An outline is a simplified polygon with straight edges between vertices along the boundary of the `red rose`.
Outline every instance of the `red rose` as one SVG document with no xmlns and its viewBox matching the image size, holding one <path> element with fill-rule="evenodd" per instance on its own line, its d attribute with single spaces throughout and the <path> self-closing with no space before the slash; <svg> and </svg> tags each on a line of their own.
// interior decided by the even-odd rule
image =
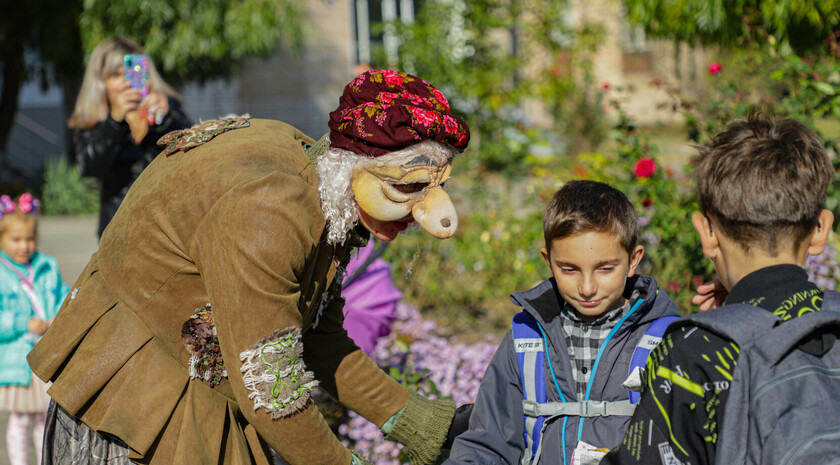
<svg viewBox="0 0 840 465">
<path fill-rule="evenodd" d="M 653 175 L 657 168 L 657 164 L 652 158 L 644 157 L 637 161 L 634 167 L 634 172 L 637 178 L 647 178 Z"/>
<path fill-rule="evenodd" d="M 711 74 L 717 74 L 721 72 L 722 71 L 722 67 L 718 62 L 714 61 L 712 62 L 711 62 L 708 68 L 708 72 Z"/>
<path fill-rule="evenodd" d="M 650 207 L 654 203 L 653 199 L 649 198 L 645 198 L 642 203 L 643 207 Z"/>
</svg>

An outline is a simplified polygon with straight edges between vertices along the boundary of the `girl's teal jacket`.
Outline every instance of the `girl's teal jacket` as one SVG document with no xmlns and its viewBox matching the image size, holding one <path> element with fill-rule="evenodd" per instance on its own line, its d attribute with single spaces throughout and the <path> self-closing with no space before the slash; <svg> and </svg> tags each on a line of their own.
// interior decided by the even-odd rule
<svg viewBox="0 0 840 465">
<path fill-rule="evenodd" d="M 32 336 L 26 338 L 29 319 L 35 316 L 30 300 L 22 290 L 20 277 L 0 262 L 0 385 L 29 385 L 32 374 L 26 359 L 34 344 Z M 34 284 L 35 292 L 40 300 L 48 321 L 54 318 L 68 293 L 68 286 L 62 282 L 56 259 L 43 253 L 35 252 L 30 263 L 34 272 Z M 16 263 L 6 254 L 0 250 L 0 256 L 24 276 L 28 276 L 27 267 Z"/>
</svg>

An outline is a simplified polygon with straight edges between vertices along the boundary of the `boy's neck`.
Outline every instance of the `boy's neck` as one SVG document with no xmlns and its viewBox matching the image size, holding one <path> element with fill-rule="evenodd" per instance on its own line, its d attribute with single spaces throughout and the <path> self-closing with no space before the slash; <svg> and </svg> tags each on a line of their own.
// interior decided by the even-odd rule
<svg viewBox="0 0 840 465">
<path fill-rule="evenodd" d="M 721 241 L 721 255 L 716 261 L 716 268 L 725 286 L 730 290 L 746 276 L 754 272 L 771 266 L 789 264 L 804 268 L 807 257 L 807 248 L 799 244 L 795 247 L 786 248 L 774 256 L 761 249 L 756 247 L 746 251 L 738 244 L 725 239 Z"/>
</svg>

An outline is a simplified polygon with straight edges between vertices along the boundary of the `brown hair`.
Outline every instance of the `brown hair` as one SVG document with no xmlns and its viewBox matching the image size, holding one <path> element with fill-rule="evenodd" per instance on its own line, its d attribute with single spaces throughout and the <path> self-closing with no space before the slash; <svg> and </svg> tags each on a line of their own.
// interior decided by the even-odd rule
<svg viewBox="0 0 840 465">
<path fill-rule="evenodd" d="M 109 113 L 110 109 L 105 86 L 105 78 L 119 73 L 123 66 L 124 54 L 144 54 L 143 48 L 136 42 L 129 38 L 121 36 L 112 36 L 99 43 L 91 54 L 73 113 L 68 121 L 68 126 L 73 129 L 92 129 L 100 122 L 106 119 Z M 178 94 L 165 82 L 156 69 L 153 61 L 149 58 L 149 80 L 150 90 L 157 92 L 167 97 L 178 98 Z"/>
<path fill-rule="evenodd" d="M 755 245 L 773 256 L 777 255 L 780 240 L 797 243 L 805 239 L 816 225 L 824 202 L 827 188 L 835 174 L 824 147 L 815 133 L 803 124 L 794 120 L 769 117 L 754 109 L 750 111 L 746 120 L 735 123 L 714 137 L 710 143 L 697 149 L 699 153 L 692 159 L 702 212 L 714 218 L 722 232 L 736 241 L 748 252 Z"/>
<path fill-rule="evenodd" d="M 631 256 L 637 241 L 637 220 L 634 208 L 624 193 L 604 183 L 584 180 L 576 180 L 568 182 L 555 193 L 545 212 L 543 225 L 546 248 L 550 250 L 552 240 L 588 232 L 606 232 L 618 236 L 621 245 Z"/>
</svg>

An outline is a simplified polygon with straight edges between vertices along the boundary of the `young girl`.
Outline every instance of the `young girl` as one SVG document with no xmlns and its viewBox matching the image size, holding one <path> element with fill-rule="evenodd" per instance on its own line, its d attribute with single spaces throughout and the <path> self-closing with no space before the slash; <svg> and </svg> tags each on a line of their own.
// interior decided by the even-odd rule
<svg viewBox="0 0 840 465">
<path fill-rule="evenodd" d="M 34 425 L 32 437 L 39 464 L 44 428 L 45 413 L 49 402 L 46 384 L 31 373 L 26 357 L 40 337 L 47 329 L 68 292 L 68 288 L 61 280 L 56 260 L 35 250 L 36 236 L 36 216 L 39 204 L 30 194 L 22 194 L 16 203 L 7 195 L 0 196 L 0 410 L 11 411 L 6 436 L 8 454 L 12 465 L 28 465 L 28 446 L 26 438 L 30 425 Z"/>
</svg>

